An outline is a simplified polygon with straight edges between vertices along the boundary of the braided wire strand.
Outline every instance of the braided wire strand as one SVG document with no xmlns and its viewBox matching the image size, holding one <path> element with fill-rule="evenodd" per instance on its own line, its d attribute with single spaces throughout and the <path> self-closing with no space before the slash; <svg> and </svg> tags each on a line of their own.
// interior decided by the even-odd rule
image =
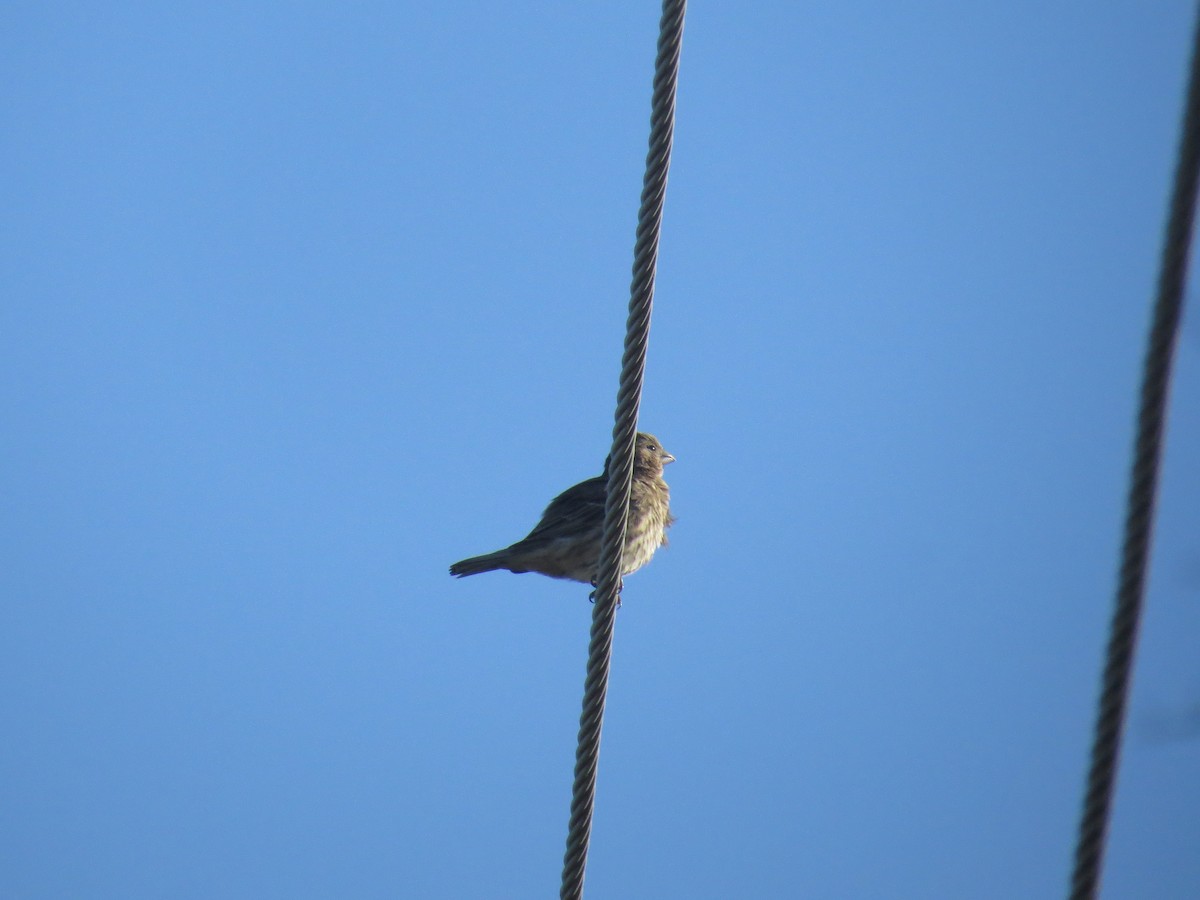
<svg viewBox="0 0 1200 900">
<path fill-rule="evenodd" d="M 593 812 L 600 739 L 611 660 L 613 633 L 621 586 L 621 569 L 631 492 L 635 441 L 649 334 L 660 231 L 673 136 L 675 100 L 686 0 L 663 0 L 655 67 L 649 144 L 638 218 L 628 315 L 611 448 L 604 525 L 578 739 L 570 815 L 560 892 L 561 900 L 579 900 L 582 896 Z"/>
<path fill-rule="evenodd" d="M 1096 718 L 1085 799 L 1079 825 L 1070 893 L 1071 900 L 1092 900 L 1098 895 L 1107 832 L 1109 824 L 1131 677 L 1144 597 L 1171 372 L 1186 282 L 1200 172 L 1200 18 L 1194 32 L 1188 90 L 1169 215 L 1165 233 L 1153 318 L 1145 355 L 1135 447 L 1128 492 L 1121 565 Z"/>
</svg>

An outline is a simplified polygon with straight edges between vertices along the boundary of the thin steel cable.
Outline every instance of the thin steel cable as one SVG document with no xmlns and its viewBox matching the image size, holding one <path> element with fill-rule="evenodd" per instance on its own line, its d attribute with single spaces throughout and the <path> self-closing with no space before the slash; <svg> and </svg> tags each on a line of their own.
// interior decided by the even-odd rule
<svg viewBox="0 0 1200 900">
<path fill-rule="evenodd" d="M 1165 233 L 1153 320 L 1145 356 L 1134 458 L 1128 493 L 1122 559 L 1097 713 L 1085 801 L 1080 820 L 1070 895 L 1071 900 L 1093 900 L 1098 894 L 1132 670 L 1144 596 L 1171 371 L 1185 288 L 1200 174 L 1200 18 L 1194 36 L 1188 91 L 1169 217 Z"/>
<path fill-rule="evenodd" d="M 625 540 L 632 479 L 635 439 L 649 333 L 660 231 L 673 136 L 675 100 L 686 0 L 664 0 L 656 57 L 649 144 L 638 219 L 628 315 L 610 458 L 603 534 L 576 757 L 569 826 L 560 892 L 562 900 L 580 900 L 582 894 L 591 828 L 600 739 L 611 658 L 614 625 L 621 587 L 621 563 Z"/>
</svg>

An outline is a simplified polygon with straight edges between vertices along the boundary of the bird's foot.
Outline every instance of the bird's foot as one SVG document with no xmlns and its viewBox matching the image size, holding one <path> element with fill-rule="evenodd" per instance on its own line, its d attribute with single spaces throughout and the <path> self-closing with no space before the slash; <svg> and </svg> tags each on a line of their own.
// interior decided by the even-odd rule
<svg viewBox="0 0 1200 900">
<path fill-rule="evenodd" d="M 597 592 L 598 594 L 597 583 L 594 579 L 591 583 L 593 589 L 588 596 L 589 602 L 595 603 Z M 621 595 L 623 584 L 619 584 L 615 602 L 616 608 L 620 608 L 622 604 Z"/>
</svg>

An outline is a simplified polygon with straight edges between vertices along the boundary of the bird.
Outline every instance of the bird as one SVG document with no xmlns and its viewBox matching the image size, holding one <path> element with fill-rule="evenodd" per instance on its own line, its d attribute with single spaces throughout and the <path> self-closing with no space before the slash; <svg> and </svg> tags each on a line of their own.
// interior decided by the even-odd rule
<svg viewBox="0 0 1200 900">
<path fill-rule="evenodd" d="M 609 460 L 606 459 L 603 473 L 573 486 L 554 498 L 545 509 L 539 522 L 524 539 L 495 552 L 462 560 L 450 566 L 450 575 L 460 578 L 495 570 L 506 570 L 513 573 L 535 572 L 554 578 L 596 584 L 603 530 Z M 628 575 L 646 565 L 659 547 L 667 543 L 666 530 L 674 521 L 669 508 L 669 488 L 663 478 L 664 466 L 676 460 L 652 434 L 639 432 L 636 438 L 628 523 L 622 562 L 622 575 Z"/>
</svg>

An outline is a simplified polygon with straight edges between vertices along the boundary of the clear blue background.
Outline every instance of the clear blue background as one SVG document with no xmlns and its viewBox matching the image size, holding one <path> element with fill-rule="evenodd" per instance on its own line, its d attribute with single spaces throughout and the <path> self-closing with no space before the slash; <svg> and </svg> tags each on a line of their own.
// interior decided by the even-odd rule
<svg viewBox="0 0 1200 900">
<path fill-rule="evenodd" d="M 585 586 L 502 573 L 453 582 L 447 564 L 519 539 L 555 492 L 598 471 L 609 442 L 646 138 L 658 7 L 642 4 L 183 3 L 11 4 L 0 16 L 4 184 L 0 244 L 0 895 L 9 898 L 534 898 L 557 892 L 591 611 Z M 669 548 L 628 581 L 616 639 L 588 882 L 588 897 L 1043 898 L 1065 891 L 1116 566 L 1137 381 L 1177 136 L 1192 17 L 1190 3 L 695 3 L 688 16 L 643 422 L 680 460 L 668 470 L 678 519 Z M 1107 898 L 1197 898 L 1200 885 L 1200 328 L 1193 317 L 1182 334 L 1153 571 L 1106 878 Z"/>
</svg>

